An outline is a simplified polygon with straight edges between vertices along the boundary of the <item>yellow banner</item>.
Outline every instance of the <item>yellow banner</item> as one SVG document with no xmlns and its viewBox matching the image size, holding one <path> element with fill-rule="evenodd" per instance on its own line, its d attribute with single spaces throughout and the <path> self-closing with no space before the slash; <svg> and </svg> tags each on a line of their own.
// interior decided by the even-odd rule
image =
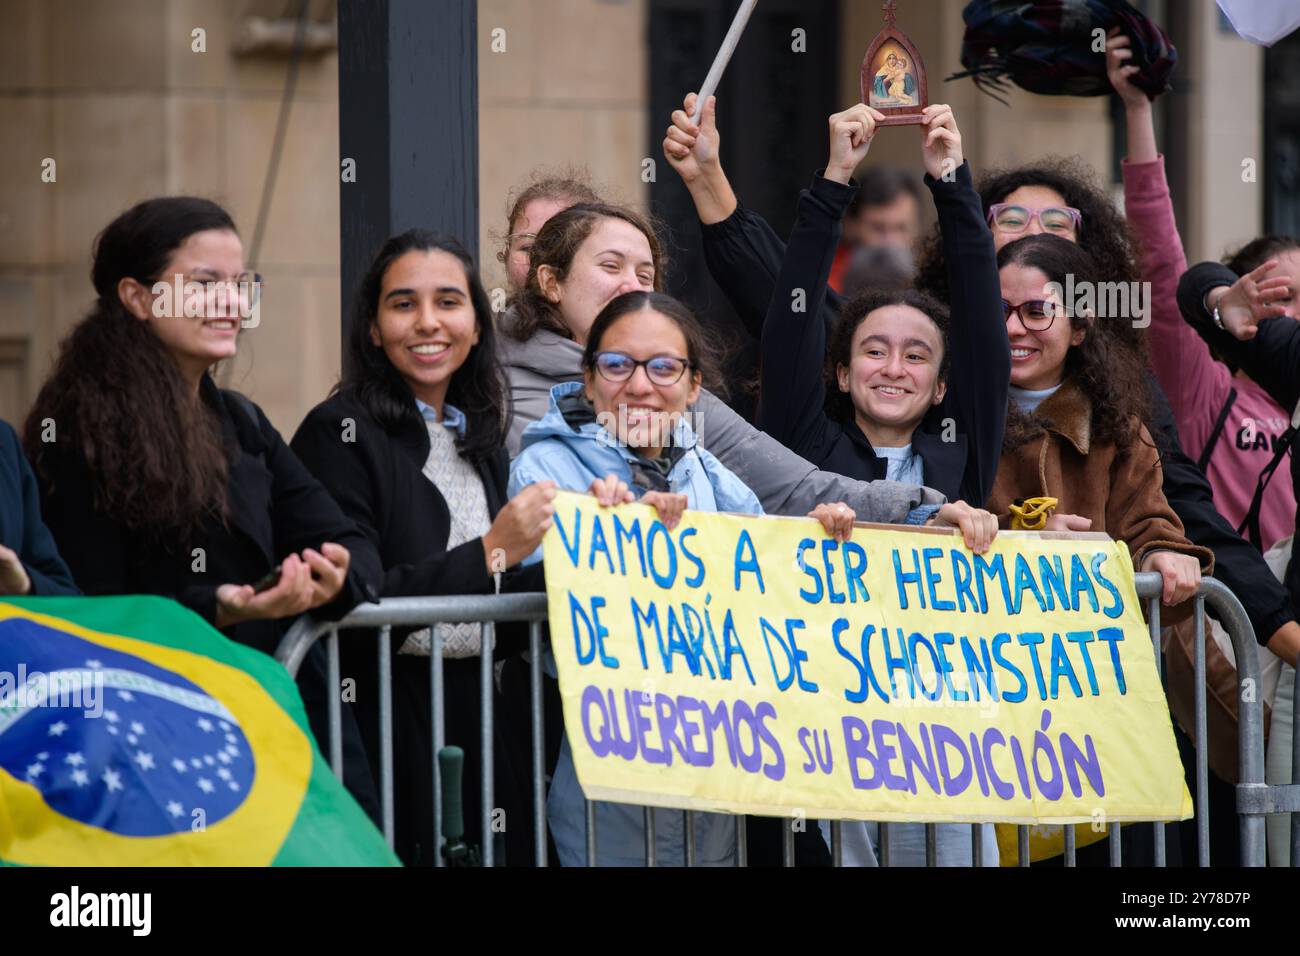
<svg viewBox="0 0 1300 956">
<path fill-rule="evenodd" d="M 973 555 L 955 533 L 858 527 L 849 543 L 835 543 L 814 520 L 689 512 L 671 533 L 642 504 L 603 509 L 586 495 L 563 494 L 544 544 L 551 641 L 558 666 L 565 721 L 579 781 L 589 799 L 737 813 L 888 821 L 1057 823 L 1187 819 L 1192 811 L 1126 548 L 1102 537 L 1065 540 L 1003 532 L 988 555 Z"/>
</svg>

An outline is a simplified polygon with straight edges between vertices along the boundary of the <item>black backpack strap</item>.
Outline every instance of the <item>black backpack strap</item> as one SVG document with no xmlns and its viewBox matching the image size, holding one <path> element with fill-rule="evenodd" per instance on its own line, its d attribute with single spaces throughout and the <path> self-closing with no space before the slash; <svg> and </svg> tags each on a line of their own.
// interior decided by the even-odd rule
<svg viewBox="0 0 1300 956">
<path fill-rule="evenodd" d="M 1297 434 L 1296 425 L 1291 425 L 1280 437 L 1272 459 L 1259 476 L 1256 489 L 1248 511 L 1236 531 L 1240 535 L 1248 533 L 1249 540 L 1258 550 L 1263 551 L 1260 527 L 1260 516 L 1264 493 L 1279 465 L 1294 442 Z"/>
<path fill-rule="evenodd" d="M 1237 395 L 1235 388 L 1231 388 L 1218 416 L 1207 442 L 1197 462 L 1198 467 L 1204 474 L 1208 465 L 1211 455 L 1221 436 L 1231 409 L 1235 402 Z"/>
</svg>

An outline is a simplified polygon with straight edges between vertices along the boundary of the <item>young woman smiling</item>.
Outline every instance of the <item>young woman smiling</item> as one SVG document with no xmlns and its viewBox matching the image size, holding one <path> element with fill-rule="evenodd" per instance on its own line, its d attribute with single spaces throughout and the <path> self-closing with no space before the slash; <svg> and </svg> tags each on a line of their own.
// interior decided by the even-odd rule
<svg viewBox="0 0 1300 956">
<path fill-rule="evenodd" d="M 27 420 L 25 440 L 42 492 L 42 512 L 75 579 L 86 594 L 158 594 L 176 599 L 236 640 L 274 654 L 285 622 L 310 609 L 338 618 L 363 600 L 373 599 L 378 568 L 355 553 L 364 540 L 323 487 L 311 476 L 256 405 L 242 396 L 217 388 L 208 370 L 236 354 L 241 324 L 233 297 L 255 294 L 256 284 L 245 272 L 242 245 L 229 214 L 209 200 L 180 197 L 143 201 L 113 220 L 96 239 L 92 278 L 97 298 L 89 313 L 69 334 Z M 321 740 L 325 722 L 324 650 L 310 654 L 299 679 L 313 728 Z M 378 809 L 353 724 L 344 727 L 349 753 L 347 783 L 373 813 Z M 181 302 L 154 290 L 179 284 L 187 291 Z M 272 585 L 259 591 L 252 585 L 275 571 Z"/>
<path fill-rule="evenodd" d="M 867 155 L 880 114 L 861 104 L 830 118 L 830 155 L 825 171 L 800 198 L 799 210 L 763 327 L 762 385 L 770 400 L 760 401 L 758 425 L 820 467 L 857 478 L 903 480 L 936 488 L 950 498 L 982 503 L 993 486 L 1004 424 L 1010 364 L 1000 303 L 994 246 L 962 154 L 961 137 L 948 106 L 927 106 L 922 133 L 922 155 L 953 272 L 951 308 L 919 292 L 867 292 L 845 304 L 829 340 L 822 314 L 841 219 L 856 190 L 850 176 Z M 827 414 L 827 390 L 835 400 Z"/>
<path fill-rule="evenodd" d="M 679 301 L 658 293 L 638 291 L 618 296 L 604 308 L 588 330 L 582 358 L 583 381 L 555 385 L 547 415 L 524 431 L 523 449 L 512 465 L 510 487 L 513 492 L 547 480 L 565 489 L 592 492 L 604 506 L 638 499 L 655 507 L 667 528 L 675 528 L 684 509 L 762 514 L 762 505 L 746 485 L 702 446 L 685 413 L 717 370 L 708 343 L 696 320 Z M 548 797 L 548 818 L 562 864 L 582 866 L 585 856 L 584 801 L 566 738 Z M 644 814 L 640 808 L 600 802 L 597 807 L 598 852 L 600 865 L 640 866 L 644 859 Z M 730 865 L 735 850 L 734 821 L 727 816 L 696 813 L 696 845 L 703 865 Z M 681 865 L 685 821 L 681 812 L 656 810 L 657 861 Z M 813 513 L 830 535 L 846 541 L 852 531 L 854 511 L 842 503 L 820 505 Z"/>
<path fill-rule="evenodd" d="M 542 482 L 507 499 L 508 460 L 503 447 L 506 399 L 503 376 L 495 358 L 494 328 L 488 299 L 469 255 L 457 242 L 415 229 L 387 240 L 358 288 L 349 329 L 345 375 L 332 396 L 310 412 L 293 439 L 293 447 L 358 526 L 382 571 L 382 597 L 493 593 L 495 572 L 506 572 L 535 549 L 552 521 L 554 484 Z M 394 631 L 394 722 L 397 850 L 407 864 L 432 865 L 438 851 L 429 808 L 433 799 L 429 663 L 433 636 L 427 631 Z M 438 625 L 444 664 L 446 741 L 466 751 L 466 820 L 479 821 L 480 730 L 479 661 L 482 637 L 481 625 Z M 530 821 L 525 780 L 512 771 L 512 756 L 522 750 L 511 735 L 527 728 L 496 721 L 496 793 L 510 821 Z M 377 674 L 373 645 L 345 644 L 349 673 L 359 680 L 357 715 L 372 752 L 378 741 Z M 531 839 L 526 823 L 516 822 L 506 836 L 507 859 L 527 863 Z M 544 591 L 540 567 L 503 574 L 504 590 Z M 501 659 L 519 649 L 508 628 L 498 628 Z"/>
<path fill-rule="evenodd" d="M 850 177 L 867 155 L 881 114 L 861 104 L 830 117 L 830 154 L 826 169 L 803 194 L 762 330 L 762 387 L 757 425 L 821 467 L 864 480 L 884 478 L 933 486 L 949 497 L 982 502 L 993 488 L 1005 422 L 1010 366 L 993 243 L 961 149 L 961 136 L 948 106 L 927 106 L 921 133 L 927 185 L 933 195 L 953 274 L 951 309 L 922 293 L 868 291 L 845 304 L 828 343 L 822 315 L 842 217 L 857 190 Z M 972 859 L 971 826 L 942 824 L 937 831 L 939 865 L 969 865 Z M 925 865 L 926 827 L 907 823 L 893 828 L 891 854 L 905 865 Z M 847 863 L 874 866 L 875 825 L 843 824 Z M 985 863 L 997 866 L 996 838 L 992 826 L 981 829 Z"/>
<path fill-rule="evenodd" d="M 1058 499 L 1059 507 L 1051 528 L 1102 531 L 1127 544 L 1136 568 L 1161 574 L 1164 605 L 1184 604 L 1198 589 L 1203 563 L 1207 574 L 1214 564 L 1211 552 L 1188 541 L 1178 520 L 1160 490 L 1160 457 L 1142 418 L 1147 397 L 1144 370 L 1134 350 L 1116 340 L 1112 322 L 1097 322 L 1093 313 L 1069 308 L 1048 288 L 1072 275 L 1076 283 L 1102 280 L 1092 259 L 1075 243 L 1054 235 L 1033 235 L 1003 246 L 998 256 L 1003 304 L 1011 353 L 1011 404 L 1002 458 L 989 506 L 1005 526 L 1010 521 L 1010 507 L 1021 499 L 1044 496 Z"/>
<path fill-rule="evenodd" d="M 529 279 L 505 327 L 500 350 L 512 391 L 511 449 L 517 449 L 525 426 L 547 414 L 554 385 L 584 379 L 583 351 L 597 314 L 617 297 L 631 291 L 658 291 L 663 279 L 663 256 L 651 225 L 630 209 L 603 204 L 578 204 L 555 215 L 541 230 L 533 248 Z M 969 547 L 983 550 L 994 527 L 988 515 L 959 501 L 939 506 L 943 497 L 920 485 L 881 481 L 865 483 L 820 470 L 744 420 L 703 387 L 691 409 L 707 431 L 709 450 L 753 492 L 768 513 L 806 515 L 824 501 L 844 501 L 865 521 L 901 523 L 921 505 L 936 510 L 935 524 L 959 528 Z"/>
</svg>

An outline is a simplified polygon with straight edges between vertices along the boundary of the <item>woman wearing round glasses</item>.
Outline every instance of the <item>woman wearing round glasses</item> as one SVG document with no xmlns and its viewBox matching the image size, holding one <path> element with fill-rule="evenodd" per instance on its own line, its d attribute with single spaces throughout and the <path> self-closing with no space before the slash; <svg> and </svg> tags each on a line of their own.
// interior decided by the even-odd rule
<svg viewBox="0 0 1300 956">
<path fill-rule="evenodd" d="M 1011 358 L 1011 400 L 999 469 L 987 507 L 1005 521 L 1022 498 L 1051 497 L 1060 503 L 1054 526 L 1063 530 L 1102 531 L 1128 545 L 1135 568 L 1161 573 L 1165 605 L 1179 605 L 1195 594 L 1204 565 L 1212 568 L 1210 551 L 1190 543 L 1161 490 L 1159 454 L 1143 422 L 1146 391 L 1143 362 L 1136 351 L 1119 342 L 1113 330 L 1117 324 L 1060 298 L 1069 275 L 1080 288 L 1101 278 L 1092 258 L 1078 244 L 1054 235 L 1030 235 L 1002 247 L 997 257 Z"/>
<path fill-rule="evenodd" d="M 1033 206 L 1005 202 L 993 204 L 988 211 L 988 219 L 991 226 L 999 232 L 1009 235 L 1018 235 L 1047 233 L 1074 240 L 1081 222 L 1081 214 L 1078 209 L 1064 205 L 1052 204 L 1049 196 L 1049 205 Z"/>
<path fill-rule="evenodd" d="M 636 290 L 616 297 L 600 312 L 589 330 L 582 358 L 583 380 L 553 386 L 549 413 L 523 431 L 522 450 L 511 467 L 510 493 L 547 480 L 564 489 L 592 492 L 604 506 L 633 500 L 635 488 L 642 502 L 655 506 L 667 528 L 675 528 L 684 509 L 761 514 L 763 509 L 753 492 L 704 448 L 688 420 L 687 410 L 698 398 L 704 384 L 716 380 L 716 363 L 706 336 L 688 309 L 670 295 Z M 562 865 L 581 866 L 585 858 L 584 805 L 567 742 L 563 745 L 548 799 L 548 819 Z M 640 808 L 601 802 L 597 807 L 599 865 L 640 866 L 645 858 L 644 813 Z M 699 860 L 706 865 L 730 865 L 735 849 L 735 825 L 729 817 L 700 813 L 695 816 Z M 684 815 L 679 811 L 656 810 L 657 859 L 666 865 L 682 865 Z M 814 513 L 828 534 L 845 541 L 851 533 L 855 513 L 844 504 L 820 504 Z"/>
</svg>

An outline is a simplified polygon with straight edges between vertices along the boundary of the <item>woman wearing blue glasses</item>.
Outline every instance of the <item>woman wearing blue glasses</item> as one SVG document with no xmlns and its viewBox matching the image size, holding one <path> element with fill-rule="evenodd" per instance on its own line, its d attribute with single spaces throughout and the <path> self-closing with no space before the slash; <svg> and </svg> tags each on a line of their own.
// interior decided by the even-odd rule
<svg viewBox="0 0 1300 956">
<path fill-rule="evenodd" d="M 584 380 L 553 386 L 549 413 L 523 431 L 521 452 L 512 465 L 509 493 L 549 480 L 564 489 L 592 492 L 604 506 L 635 500 L 655 506 L 666 527 L 675 528 L 685 508 L 762 515 L 762 507 L 752 491 L 702 446 L 687 414 L 706 383 L 716 381 L 716 363 L 702 328 L 683 304 L 664 294 L 640 291 L 617 296 L 599 313 L 590 329 L 582 358 Z M 584 801 L 566 740 L 562 748 L 548 799 L 548 819 L 562 865 L 579 866 L 585 859 Z M 645 859 L 644 811 L 640 808 L 601 802 L 597 807 L 599 865 L 637 866 Z M 725 816 L 701 813 L 695 815 L 697 857 L 703 865 L 731 865 L 735 849 L 735 823 Z M 657 859 L 663 865 L 681 865 L 685 815 L 678 811 L 656 810 Z M 828 534 L 842 541 L 851 535 L 855 513 L 846 504 L 820 504 L 814 512 Z M 917 520 L 925 520 L 934 508 L 918 509 Z"/>
</svg>

